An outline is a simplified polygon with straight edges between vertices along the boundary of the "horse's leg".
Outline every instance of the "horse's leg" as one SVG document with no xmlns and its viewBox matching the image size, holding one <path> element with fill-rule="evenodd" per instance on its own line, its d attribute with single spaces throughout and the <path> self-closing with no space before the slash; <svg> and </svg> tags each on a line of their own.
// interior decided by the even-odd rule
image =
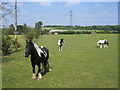
<svg viewBox="0 0 120 90">
<path fill-rule="evenodd" d="M 108 47 L 107 43 L 105 48 L 109 48 Z"/>
<path fill-rule="evenodd" d="M 61 51 L 61 44 L 60 46 L 60 50 L 58 51 Z"/>
<path fill-rule="evenodd" d="M 102 44 L 102 48 L 104 48 L 104 44 Z"/>
<path fill-rule="evenodd" d="M 58 51 L 60 51 L 60 45 L 58 48 Z"/>
<path fill-rule="evenodd" d="M 106 48 L 108 48 L 108 45 L 106 45 Z"/>
<path fill-rule="evenodd" d="M 35 65 L 32 65 L 33 71 L 32 79 L 34 79 L 32 80 L 36 79 L 35 70 Z"/>
<path fill-rule="evenodd" d="M 105 43 L 104 48 L 106 48 L 106 44 Z"/>
<path fill-rule="evenodd" d="M 44 66 L 45 74 L 47 70 L 47 66 L 48 62 L 46 60 L 44 63 Z"/>
<path fill-rule="evenodd" d="M 43 61 L 42 66 L 42 72 L 45 73 L 45 66 Z"/>
<path fill-rule="evenodd" d="M 47 61 L 48 67 L 49 72 L 52 71 L 50 67 L 49 61 Z"/>
<path fill-rule="evenodd" d="M 51 71 L 51 69 L 48 61 L 46 61 L 44 62 L 45 72 L 47 72 Z"/>
<path fill-rule="evenodd" d="M 41 71 L 40 67 L 40 63 L 38 66 L 38 80 L 42 79 L 42 76 L 40 72 Z"/>
<path fill-rule="evenodd" d="M 61 46 L 61 51 L 63 51 L 63 46 Z"/>
</svg>

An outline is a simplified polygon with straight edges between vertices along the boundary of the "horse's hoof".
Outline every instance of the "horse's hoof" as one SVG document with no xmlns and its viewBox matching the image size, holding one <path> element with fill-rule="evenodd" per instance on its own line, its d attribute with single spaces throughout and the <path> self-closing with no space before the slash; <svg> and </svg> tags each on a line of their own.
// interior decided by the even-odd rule
<svg viewBox="0 0 120 90">
<path fill-rule="evenodd" d="M 32 77 L 32 80 L 35 80 L 37 78 Z"/>
<path fill-rule="evenodd" d="M 41 80 L 43 78 L 38 78 L 38 80 Z"/>
<path fill-rule="evenodd" d="M 41 80 L 43 78 L 38 78 L 38 80 Z"/>
<path fill-rule="evenodd" d="M 42 76 L 39 72 L 38 74 L 38 80 L 41 80 L 42 78 Z"/>
</svg>

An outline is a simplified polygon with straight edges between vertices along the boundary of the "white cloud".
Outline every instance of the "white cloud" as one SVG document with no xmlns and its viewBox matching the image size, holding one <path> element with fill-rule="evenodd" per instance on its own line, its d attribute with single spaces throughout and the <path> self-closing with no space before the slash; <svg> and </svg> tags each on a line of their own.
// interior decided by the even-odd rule
<svg viewBox="0 0 120 90">
<path fill-rule="evenodd" d="M 69 7 L 80 3 L 78 2 L 66 2 L 68 3 L 64 6 Z"/>
<path fill-rule="evenodd" d="M 81 0 L 77 0 L 73 1 L 74 0 L 68 0 L 66 4 L 67 7 L 69 7 L 80 3 Z"/>
<path fill-rule="evenodd" d="M 52 4 L 49 2 L 40 2 L 40 5 L 48 7 Z"/>
<path fill-rule="evenodd" d="M 97 4 L 99 3 L 95 4 L 95 6 L 101 6 L 101 4 Z"/>
</svg>

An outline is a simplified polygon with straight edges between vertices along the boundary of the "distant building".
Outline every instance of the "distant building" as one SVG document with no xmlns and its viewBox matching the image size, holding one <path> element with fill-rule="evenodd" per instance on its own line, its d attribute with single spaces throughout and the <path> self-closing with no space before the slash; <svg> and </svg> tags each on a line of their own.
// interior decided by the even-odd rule
<svg viewBox="0 0 120 90">
<path fill-rule="evenodd" d="M 51 34 L 55 34 L 56 36 L 59 32 L 63 32 L 68 30 L 50 30 L 49 33 Z"/>
</svg>

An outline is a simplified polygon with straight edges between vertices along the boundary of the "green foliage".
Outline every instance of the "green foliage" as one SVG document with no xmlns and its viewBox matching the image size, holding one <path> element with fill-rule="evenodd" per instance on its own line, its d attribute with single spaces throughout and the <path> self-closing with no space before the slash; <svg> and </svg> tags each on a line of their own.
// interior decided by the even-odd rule
<svg viewBox="0 0 120 90">
<path fill-rule="evenodd" d="M 14 26 L 12 23 L 10 26 L 9 24 L 9 28 L 4 28 L 4 30 L 6 33 L 6 34 L 10 35 L 14 35 L 14 29 L 15 31 Z"/>
<path fill-rule="evenodd" d="M 42 29 L 41 32 L 42 35 L 50 33 L 49 32 L 49 30 L 45 29 Z"/>
<path fill-rule="evenodd" d="M 31 29 L 34 29 L 36 31 L 38 30 L 39 33 L 37 34 L 41 33 L 39 34 L 48 34 L 49 31 L 52 30 L 56 29 L 61 30 L 69 30 L 69 32 L 60 32 L 60 34 L 87 34 L 94 33 L 94 32 L 91 31 L 94 30 L 99 32 L 95 32 L 95 33 L 104 34 L 113 34 L 111 33 L 116 34 L 120 33 L 120 31 L 118 27 L 120 27 L 120 25 L 106 25 L 104 26 L 100 25 L 86 26 L 81 26 L 77 25 L 73 26 L 64 26 L 60 25 L 62 26 L 58 25 L 50 25 L 44 26 L 42 27 L 43 24 L 42 21 L 37 21 L 39 22 L 35 23 L 35 28 L 33 28 Z M 32 28 L 30 26 L 29 28 L 26 24 L 22 24 L 24 25 L 19 25 L 17 26 L 18 34 L 21 35 L 27 32 L 28 32 L 28 30 Z M 8 27 L 10 28 L 5 28 L 6 33 L 10 35 L 14 35 L 14 25 L 12 24 Z M 78 30 L 77 32 L 75 31 L 74 33 L 73 30 Z M 83 31 L 84 32 L 79 32 L 80 29 L 81 30 Z M 38 36 L 36 33 L 37 37 L 35 38 L 38 38 Z M 89 31 L 85 31 L 87 30 Z M 83 30 L 86 30 L 84 31 Z"/>
<path fill-rule="evenodd" d="M 107 31 L 105 31 L 106 34 L 107 32 L 108 31 L 109 34 L 109 31 L 113 31 L 114 33 L 114 31 L 118 32 L 118 28 L 120 25 L 106 25 L 104 26 L 100 25 L 86 26 L 77 26 L 79 25 L 73 26 L 64 26 L 60 25 L 62 26 L 56 25 L 50 25 L 46 26 L 43 27 L 48 27 L 50 27 L 48 28 L 53 27 L 54 29 L 67 30 L 107 30 Z M 83 31 L 83 33 L 84 33 L 84 32 Z"/>
<path fill-rule="evenodd" d="M 21 46 L 21 45 L 17 40 L 12 38 L 11 36 L 6 33 L 6 31 L 3 31 L 2 36 L 2 51 L 3 55 L 7 55 L 13 52 L 13 51 L 17 51 Z M 13 50 L 13 48 L 14 48 L 14 49 Z"/>
<path fill-rule="evenodd" d="M 34 29 L 30 28 L 25 32 L 24 36 L 25 35 L 26 40 L 29 40 L 38 39 L 40 35 L 40 30 L 38 29 Z"/>
<path fill-rule="evenodd" d="M 19 25 L 18 24 L 17 29 L 19 35 L 23 33 L 25 30 L 23 26 L 24 25 Z"/>
<path fill-rule="evenodd" d="M 10 54 L 11 48 L 10 48 L 12 44 L 13 41 L 11 37 L 5 32 L 3 32 L 2 35 L 2 49 L 3 55 L 5 55 Z"/>
<path fill-rule="evenodd" d="M 35 28 L 37 29 L 41 29 L 42 24 L 43 25 L 42 21 L 37 21 L 39 22 L 35 23 Z"/>
<path fill-rule="evenodd" d="M 22 47 L 21 46 L 21 45 L 18 41 L 16 37 L 13 41 L 13 45 L 15 49 L 15 51 L 18 51 L 18 48 Z"/>
<path fill-rule="evenodd" d="M 24 33 L 28 30 L 29 26 L 28 28 L 26 24 L 22 24 L 24 25 L 19 25 L 17 26 L 18 34 L 20 35 Z"/>
<path fill-rule="evenodd" d="M 88 31 L 72 31 L 68 30 L 70 31 L 58 32 L 58 34 L 90 34 L 92 32 Z"/>
</svg>

